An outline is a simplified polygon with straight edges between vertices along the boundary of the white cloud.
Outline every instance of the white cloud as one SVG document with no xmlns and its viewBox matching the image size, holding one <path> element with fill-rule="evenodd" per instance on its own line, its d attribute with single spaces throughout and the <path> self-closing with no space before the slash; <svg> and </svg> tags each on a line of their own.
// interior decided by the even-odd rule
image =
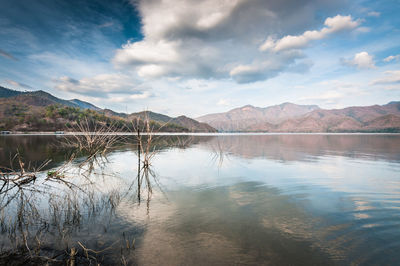
<svg viewBox="0 0 400 266">
<path fill-rule="evenodd" d="M 204 92 L 205 91 L 212 90 L 216 89 L 216 86 L 211 83 L 211 82 L 200 79 L 187 79 L 187 80 L 180 82 L 180 87 L 184 89 L 187 89 L 192 91 L 196 91 L 200 92 L 200 91 Z"/>
<path fill-rule="evenodd" d="M 360 21 L 354 21 L 351 16 L 344 16 L 338 15 L 334 17 L 328 17 L 324 23 L 325 27 L 320 30 L 307 31 L 300 35 L 296 36 L 288 35 L 278 40 L 274 40 L 272 37 L 268 37 L 268 39 L 259 47 L 260 51 L 264 51 L 271 50 L 275 52 L 279 52 L 284 50 L 304 48 L 313 40 L 319 40 L 325 38 L 329 35 L 338 32 L 346 30 L 350 30 L 354 29 L 360 25 Z"/>
<path fill-rule="evenodd" d="M 99 25 L 98 27 L 101 28 L 105 28 L 112 27 L 114 24 L 114 22 L 106 22 L 104 23 Z"/>
<path fill-rule="evenodd" d="M 46 75 L 55 75 L 56 70 L 62 69 L 63 75 L 82 76 L 92 76 L 98 73 L 104 73 L 109 71 L 108 63 L 103 62 L 99 61 L 93 61 L 77 56 L 72 56 L 69 54 L 63 53 L 61 50 L 59 53 L 47 52 L 31 54 L 28 57 L 30 60 L 38 64 L 40 63 L 41 69 Z"/>
<path fill-rule="evenodd" d="M 396 91 L 400 90 L 400 85 L 398 82 L 397 84 L 389 85 L 385 85 L 384 88 L 385 90 L 390 91 Z"/>
<path fill-rule="evenodd" d="M 26 84 L 18 82 L 13 80 L 8 79 L 4 81 L 6 82 L 12 86 L 14 87 L 12 88 L 20 89 L 22 88 L 30 90 L 34 89 L 30 86 Z"/>
<path fill-rule="evenodd" d="M 135 71 L 141 78 L 148 79 L 164 78 L 215 79 L 233 79 L 241 83 L 267 79 L 276 76 L 283 71 L 296 71 L 297 59 L 303 57 L 293 53 L 291 58 L 286 55 L 272 56 L 267 53 L 261 53 L 258 48 L 260 40 L 277 32 L 297 31 L 303 27 L 316 24 L 314 12 L 320 8 L 329 6 L 330 10 L 334 10 L 343 3 L 339 1 L 334 3 L 324 0 L 305 0 L 301 2 L 290 0 L 281 1 L 277 0 L 268 1 L 260 0 L 249 1 L 245 0 L 205 0 L 201 1 L 193 0 L 135 0 L 132 1 L 140 12 L 142 25 L 143 39 L 139 41 L 127 43 L 117 50 L 113 60 L 114 65 L 119 69 L 126 69 Z M 351 17 L 339 17 L 329 18 L 324 22 L 327 26 L 324 31 L 335 32 L 356 26 L 359 22 L 352 21 Z M 275 62 L 280 67 L 269 67 L 271 61 Z"/>
<path fill-rule="evenodd" d="M 321 93 L 321 94 L 316 95 L 306 96 L 299 98 L 300 101 L 308 101 L 312 100 L 313 101 L 315 100 L 322 101 L 325 103 L 332 103 L 336 102 L 336 100 L 344 97 L 345 95 L 345 94 L 336 90 L 329 90 L 331 91 L 326 91 Z"/>
<path fill-rule="evenodd" d="M 139 76 L 145 78 L 161 77 L 162 76 L 165 74 L 166 74 L 167 70 L 162 66 L 155 64 L 149 64 L 147 65 L 141 66 L 137 68 L 138 77 Z"/>
<path fill-rule="evenodd" d="M 271 55 L 271 58 L 269 60 L 261 61 L 262 62 L 256 61 L 251 64 L 243 65 L 238 65 L 231 70 L 229 74 L 233 79 L 239 83 L 246 83 L 255 81 L 259 80 L 263 80 L 277 76 L 278 74 L 286 68 L 298 58 L 302 57 L 302 53 L 291 53 L 286 56 L 277 56 Z"/>
<path fill-rule="evenodd" d="M 378 17 L 382 14 L 380 12 L 374 11 L 369 11 L 367 15 L 371 17 Z"/>
<path fill-rule="evenodd" d="M 141 63 L 149 64 L 172 63 L 179 62 L 180 56 L 177 49 L 180 43 L 174 42 L 169 42 L 164 40 L 160 40 L 155 42 L 153 41 L 129 42 L 127 44 L 123 45 L 121 50 L 118 50 L 114 58 L 114 61 L 119 64 L 129 64 L 130 62 L 134 62 L 137 64 L 143 64 Z"/>
<path fill-rule="evenodd" d="M 303 73 L 307 72 L 313 64 L 310 60 L 306 59 L 303 53 L 299 50 L 287 50 L 289 51 L 284 51 L 278 54 L 273 53 L 269 54 L 267 59 L 257 60 L 254 61 L 250 64 L 241 64 L 236 66 L 231 70 L 229 74 L 236 82 L 241 83 L 246 83 L 263 80 L 269 79 L 279 75 L 282 72 L 287 71 L 285 72 Z"/>
<path fill-rule="evenodd" d="M 367 33 L 371 32 L 371 28 L 369 27 L 359 27 L 355 29 L 354 32 L 355 33 Z"/>
<path fill-rule="evenodd" d="M 86 95 L 93 97 L 98 97 L 102 98 L 107 97 L 111 94 L 142 94 L 142 87 L 138 86 L 137 82 L 132 78 L 126 75 L 122 74 L 102 74 L 95 76 L 91 77 L 87 77 L 77 80 L 67 76 L 64 76 L 54 80 L 55 86 L 56 89 L 64 91 L 69 92 Z"/>
<path fill-rule="evenodd" d="M 376 68 L 374 60 L 372 55 L 370 55 L 366 52 L 365 51 L 355 54 L 354 58 L 350 59 L 342 59 L 342 63 L 349 66 L 353 66 L 358 68 L 359 69 L 369 69 Z"/>
<path fill-rule="evenodd" d="M 389 84 L 393 84 L 400 83 L 400 70 L 395 70 L 393 71 L 388 71 L 384 72 L 385 76 L 378 79 L 373 80 L 371 83 L 371 85 L 376 85 Z"/>
<path fill-rule="evenodd" d="M 0 49 L 0 56 L 4 56 L 2 57 L 12 60 L 17 61 L 17 60 L 12 54 L 8 53 L 5 51 Z"/>
<path fill-rule="evenodd" d="M 217 103 L 217 105 L 222 106 L 231 106 L 231 101 L 228 99 L 220 99 Z"/>
<path fill-rule="evenodd" d="M 128 95 L 118 96 L 112 96 L 108 99 L 110 102 L 119 103 L 128 103 L 132 101 L 133 100 L 141 100 L 149 98 L 155 95 L 148 91 L 143 91 L 145 92 L 136 93 Z"/>
<path fill-rule="evenodd" d="M 338 80 L 326 80 L 328 81 L 323 81 L 316 84 L 322 92 L 317 94 L 313 94 L 305 96 L 300 97 L 299 100 L 301 102 L 313 104 L 317 102 L 327 105 L 332 105 L 338 107 L 339 102 L 349 97 L 354 96 L 366 94 L 365 93 L 358 84 L 351 83 Z"/>
<path fill-rule="evenodd" d="M 400 54 L 398 55 L 391 55 L 383 59 L 384 62 L 399 61 L 400 61 Z"/>
</svg>

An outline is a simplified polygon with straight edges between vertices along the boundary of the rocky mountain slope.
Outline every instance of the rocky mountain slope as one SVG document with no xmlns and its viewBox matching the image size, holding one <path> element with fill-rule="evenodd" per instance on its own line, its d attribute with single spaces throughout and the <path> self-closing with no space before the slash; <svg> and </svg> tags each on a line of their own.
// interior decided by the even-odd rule
<svg viewBox="0 0 400 266">
<path fill-rule="evenodd" d="M 350 107 L 342 109 L 338 109 L 326 110 L 314 105 L 298 105 L 289 103 L 263 108 L 254 107 L 249 105 L 223 113 L 207 115 L 197 118 L 198 121 L 206 123 L 221 131 L 250 132 L 400 132 L 400 102 L 391 102 L 385 105 L 377 105 L 361 107 Z"/>
<path fill-rule="evenodd" d="M 298 105 L 290 103 L 282 103 L 284 104 L 262 108 L 249 105 L 234 109 L 224 113 L 210 114 L 197 118 L 198 121 L 206 123 L 221 131 L 248 131 L 251 127 L 251 130 L 262 130 L 269 124 L 276 124 L 284 121 L 287 119 L 299 117 L 311 111 L 319 109 L 319 107 L 315 105 Z"/>
</svg>

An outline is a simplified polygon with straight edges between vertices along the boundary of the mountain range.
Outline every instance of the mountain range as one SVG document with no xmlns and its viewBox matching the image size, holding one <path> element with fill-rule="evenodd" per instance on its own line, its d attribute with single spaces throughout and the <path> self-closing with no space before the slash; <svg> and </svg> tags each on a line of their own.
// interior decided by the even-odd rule
<svg viewBox="0 0 400 266">
<path fill-rule="evenodd" d="M 9 89 L 0 86 L 0 130 L 35 131 L 71 130 L 67 125 L 73 125 L 83 117 L 90 117 L 100 122 L 98 123 L 117 124 L 127 127 L 139 118 L 141 119 L 148 118 L 158 131 L 173 132 L 301 132 L 400 132 L 400 101 L 394 101 L 384 105 L 361 106 L 349 107 L 341 109 L 323 109 L 316 105 L 299 105 L 287 102 L 282 104 L 262 108 L 249 105 L 233 109 L 227 112 L 210 114 L 193 119 L 185 116 L 173 117 L 149 111 L 130 113 L 119 113 L 109 109 L 102 109 L 90 103 L 77 99 L 67 100 L 61 99 L 41 90 L 24 92 Z"/>
<path fill-rule="evenodd" d="M 25 92 L 8 89 L 0 86 L 0 129 L 12 131 L 43 131 L 70 130 L 78 120 L 84 117 L 90 117 L 98 120 L 99 122 L 111 124 L 118 124 L 121 128 L 131 126 L 131 122 L 135 121 L 139 118 L 143 119 L 148 117 L 157 131 L 176 132 L 216 132 L 216 130 L 210 126 L 185 116 L 180 116 L 175 118 L 149 111 L 128 114 L 115 112 L 109 109 L 102 109 L 90 103 L 77 99 L 67 100 L 61 99 L 41 90 L 35 91 L 25 91 Z"/>
<path fill-rule="evenodd" d="M 349 107 L 341 109 L 334 109 L 330 110 L 322 109 L 315 105 L 299 105 L 291 103 L 285 103 L 263 108 L 256 107 L 249 105 L 233 109 L 224 113 L 220 113 L 210 114 L 196 118 L 199 121 L 208 124 L 222 132 L 400 132 L 400 100 L 383 105 L 378 105 L 359 107 Z"/>
</svg>

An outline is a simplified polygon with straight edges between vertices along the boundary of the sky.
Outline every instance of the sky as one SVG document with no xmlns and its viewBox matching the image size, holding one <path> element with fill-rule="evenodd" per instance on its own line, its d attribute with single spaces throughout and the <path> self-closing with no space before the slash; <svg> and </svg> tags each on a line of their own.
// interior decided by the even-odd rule
<svg viewBox="0 0 400 266">
<path fill-rule="evenodd" d="M 364 105 L 383 104 L 400 99 L 400 0 L 368 1 L 364 0 L 130 0 L 103 1 L 99 0 L 0 0 L 0 86 L 20 90 L 43 90 L 63 99 L 77 98 L 88 101 L 100 107 L 122 112 L 150 110 L 173 116 L 185 114 L 194 118 L 209 113 L 222 112 L 249 104 L 262 107 L 288 102 L 299 104 L 315 104 L 327 109 Z"/>
</svg>

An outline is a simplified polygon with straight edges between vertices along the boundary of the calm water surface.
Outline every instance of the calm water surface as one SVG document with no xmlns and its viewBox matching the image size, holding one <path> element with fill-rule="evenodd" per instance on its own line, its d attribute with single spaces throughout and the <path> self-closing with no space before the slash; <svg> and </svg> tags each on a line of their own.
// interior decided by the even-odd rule
<svg viewBox="0 0 400 266">
<path fill-rule="evenodd" d="M 62 223 L 63 230 L 52 228 L 46 230 L 52 233 L 45 237 L 54 247 L 81 242 L 97 250 L 108 246 L 106 263 L 120 263 L 122 241 L 135 239 L 135 250 L 123 254 L 129 263 L 141 265 L 233 265 L 237 264 L 260 265 L 398 265 L 400 261 L 400 135 L 235 135 L 229 136 L 207 136 L 161 137 L 157 152 L 151 161 L 150 172 L 142 176 L 143 183 L 138 183 L 137 146 L 133 144 L 115 148 L 107 156 L 107 161 L 94 167 L 95 177 L 89 182 L 77 174 L 77 163 L 70 166 L 68 174 L 74 173 L 73 182 L 83 188 L 90 187 L 90 200 L 61 184 L 43 184 L 44 191 L 55 191 L 64 197 L 50 197 L 45 193 L 29 192 L 43 218 L 51 225 L 57 224 L 55 206 L 59 206 L 60 216 L 66 219 L 65 204 L 61 201 L 67 197 L 80 206 L 79 222 Z M 42 174 L 63 164 L 67 151 L 59 147 L 60 136 L 1 136 L 0 141 L 0 163 L 8 166 L 10 157 L 18 149 L 26 161 L 38 164 L 48 158 L 53 159 Z M 12 217 L 20 203 L 3 204 L 7 199 L 4 195 L 2 201 L 2 216 Z M 9 232 L 6 227 L 1 234 L 1 244 L 9 245 Z M 37 226 L 31 224 L 32 233 L 40 227 L 39 221 Z"/>
</svg>

